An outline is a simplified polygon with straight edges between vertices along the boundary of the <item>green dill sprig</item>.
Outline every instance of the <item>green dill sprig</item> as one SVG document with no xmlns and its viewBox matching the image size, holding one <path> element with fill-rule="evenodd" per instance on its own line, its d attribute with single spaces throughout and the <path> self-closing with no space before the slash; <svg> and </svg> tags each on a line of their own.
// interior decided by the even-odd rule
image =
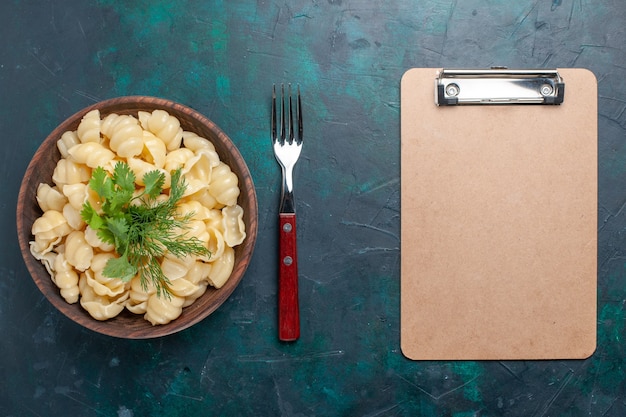
<svg viewBox="0 0 626 417">
<path fill-rule="evenodd" d="M 202 242 L 195 237 L 188 237 L 184 231 L 193 214 L 177 217 L 176 208 L 186 189 L 186 185 L 180 169 L 171 172 L 171 183 L 168 199 L 156 199 L 162 194 L 165 181 L 165 174 L 157 170 L 147 172 L 143 177 L 144 188 L 141 193 L 136 194 L 135 183 L 135 175 L 126 162 L 117 162 L 111 177 L 101 166 L 94 169 L 88 186 L 98 195 L 101 203 L 100 210 L 96 210 L 89 201 L 85 202 L 81 211 L 81 217 L 97 234 L 102 241 L 114 245 L 119 257 L 108 259 L 102 274 L 110 278 L 117 278 L 127 282 L 139 273 L 142 288 L 147 289 L 150 282 L 155 288 L 158 296 L 164 294 L 169 297 L 171 293 L 170 286 L 171 282 L 163 273 L 160 263 L 165 254 L 169 253 L 179 258 L 192 255 L 210 257 L 210 252 Z"/>
</svg>

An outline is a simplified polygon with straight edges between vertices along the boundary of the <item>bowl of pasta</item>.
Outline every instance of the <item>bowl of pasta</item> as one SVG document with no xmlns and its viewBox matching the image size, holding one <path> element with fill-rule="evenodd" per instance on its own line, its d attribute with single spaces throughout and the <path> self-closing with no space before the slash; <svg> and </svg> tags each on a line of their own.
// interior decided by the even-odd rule
<svg viewBox="0 0 626 417">
<path fill-rule="evenodd" d="M 164 99 L 144 96 L 130 96 L 110 99 L 91 105 L 63 121 L 41 144 L 27 167 L 18 196 L 17 211 L 18 239 L 25 263 L 36 285 L 50 302 L 71 320 L 96 332 L 119 338 L 142 339 L 165 336 L 185 329 L 206 318 L 225 302 L 241 281 L 249 264 L 256 240 L 258 211 L 254 184 L 244 159 L 229 137 L 212 121 L 187 106 Z"/>
</svg>

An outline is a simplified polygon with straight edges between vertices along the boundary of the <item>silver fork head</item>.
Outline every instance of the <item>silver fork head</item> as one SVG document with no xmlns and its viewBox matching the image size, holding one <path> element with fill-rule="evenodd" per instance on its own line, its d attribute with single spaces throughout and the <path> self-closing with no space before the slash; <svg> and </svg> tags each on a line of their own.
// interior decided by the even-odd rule
<svg viewBox="0 0 626 417">
<path fill-rule="evenodd" d="M 296 94 L 295 125 L 294 122 L 293 107 L 291 89 L 291 84 L 288 85 L 288 96 L 285 95 L 285 87 L 282 83 L 280 98 L 280 128 L 277 122 L 277 108 L 276 85 L 273 86 L 272 101 L 271 132 L 272 137 L 274 154 L 282 169 L 283 180 L 280 213 L 295 213 L 295 207 L 293 195 L 293 169 L 300 155 L 303 138 L 303 128 L 300 89 L 298 85 Z M 287 101 L 288 107 L 285 106 Z"/>
<path fill-rule="evenodd" d="M 288 84 L 287 97 L 285 94 L 285 86 L 281 83 L 280 108 L 280 134 L 278 130 L 277 115 L 277 106 L 276 85 L 273 85 L 272 100 L 271 132 L 273 142 L 282 145 L 295 143 L 298 145 L 302 145 L 303 133 L 303 126 L 300 88 L 298 84 L 296 90 L 295 123 L 297 131 L 294 131 L 294 119 L 292 97 L 291 84 Z M 288 107 L 284 106 L 287 99 Z"/>
</svg>

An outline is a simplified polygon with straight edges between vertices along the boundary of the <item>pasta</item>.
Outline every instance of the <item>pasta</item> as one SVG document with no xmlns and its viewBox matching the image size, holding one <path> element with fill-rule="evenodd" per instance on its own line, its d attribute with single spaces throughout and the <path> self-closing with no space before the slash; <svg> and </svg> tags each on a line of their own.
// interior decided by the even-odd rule
<svg viewBox="0 0 626 417">
<path fill-rule="evenodd" d="M 204 294 L 208 286 L 208 278 L 211 267 L 210 263 L 199 261 L 197 260 L 190 268 L 187 273 L 185 279 L 195 285 L 195 291 L 187 295 L 183 307 L 190 305 L 198 298 Z"/>
<path fill-rule="evenodd" d="M 171 290 L 174 295 L 185 298 L 195 293 L 198 289 L 198 285 L 195 284 L 188 280 L 182 277 L 174 280 L 172 280 L 171 286 Z"/>
<path fill-rule="evenodd" d="M 86 242 L 83 231 L 72 231 L 67 237 L 65 243 L 65 255 L 68 262 L 71 265 L 79 271 L 83 272 L 90 267 L 92 259 L 94 255 L 94 248 Z"/>
<path fill-rule="evenodd" d="M 99 143 L 101 140 L 101 128 L 100 130 L 101 123 L 100 114 L 99 110 L 95 109 L 87 113 L 82 119 L 77 129 L 76 134 L 81 143 L 85 143 L 92 142 Z"/>
<path fill-rule="evenodd" d="M 62 134 L 61 138 L 57 142 L 57 146 L 63 158 L 67 158 L 69 155 L 68 150 L 75 145 L 80 143 L 78 136 L 76 131 L 67 131 Z"/>
<path fill-rule="evenodd" d="M 191 258 L 179 258 L 172 256 L 168 256 L 166 255 L 161 263 L 161 267 L 165 275 L 173 282 L 185 276 L 191 265 L 191 262 L 195 261 Z"/>
<path fill-rule="evenodd" d="M 94 318 L 97 320 L 106 320 L 114 317 L 120 314 L 125 309 L 125 303 L 129 297 L 128 292 L 124 293 L 120 296 L 114 298 L 105 296 L 98 295 L 88 283 L 87 275 L 84 272 L 80 277 L 79 281 L 80 301 L 81 306 Z"/>
<path fill-rule="evenodd" d="M 144 130 L 143 135 L 144 148 L 141 154 L 142 159 L 158 168 L 162 168 L 164 167 L 167 151 L 165 144 L 163 141 L 150 132 Z"/>
<path fill-rule="evenodd" d="M 213 167 L 217 165 L 212 162 L 208 154 L 199 152 L 185 162 L 182 170 L 182 174 L 185 175 L 188 186 L 185 193 L 188 195 L 193 194 L 202 189 L 209 187 L 210 180 Z"/>
<path fill-rule="evenodd" d="M 90 168 L 85 165 L 77 163 L 69 159 L 60 159 L 55 168 L 52 178 L 53 181 L 60 189 L 65 185 L 81 183 L 87 183 L 91 174 Z"/>
<path fill-rule="evenodd" d="M 194 154 L 191 150 L 185 148 L 181 148 L 170 152 L 166 155 L 164 167 L 166 171 L 170 171 L 179 167 L 183 166 L 189 159 L 193 158 Z"/>
<path fill-rule="evenodd" d="M 171 151 L 180 148 L 182 137 L 182 131 L 179 120 L 175 117 L 168 114 L 166 111 L 157 109 L 153 111 L 150 115 L 144 115 L 144 127 L 162 140 L 166 145 L 167 149 Z"/>
<path fill-rule="evenodd" d="M 63 207 L 62 213 L 64 217 L 65 217 L 67 221 L 69 226 L 74 230 L 81 230 L 85 225 L 85 224 L 80 214 L 80 210 L 78 210 L 69 203 Z"/>
<path fill-rule="evenodd" d="M 237 198 L 240 192 L 238 185 L 238 178 L 231 170 L 229 166 L 220 161 L 219 165 L 212 170 L 211 180 L 210 184 L 211 192 L 219 203 L 225 206 L 236 204 Z"/>
<path fill-rule="evenodd" d="M 146 311 L 144 318 L 154 325 L 159 324 L 165 324 L 179 317 L 182 312 L 182 310 L 185 300 L 183 297 L 172 295 L 169 299 L 165 297 L 159 297 L 155 294 L 151 294 L 147 301 Z"/>
<path fill-rule="evenodd" d="M 71 265 L 67 262 L 63 253 L 56 255 L 53 265 L 52 279 L 59 289 L 62 296 L 68 303 L 72 304 L 78 301 L 80 292 L 78 285 L 79 278 L 78 274 Z"/>
<path fill-rule="evenodd" d="M 214 262 L 222 257 L 223 253 L 224 253 L 225 243 L 222 231 L 218 228 L 207 225 L 206 227 L 207 233 L 209 237 L 208 244 L 209 249 L 212 255 L 208 262 Z"/>
<path fill-rule="evenodd" d="M 119 115 L 113 114 L 106 117 L 102 127 L 102 133 L 109 138 L 109 147 L 121 157 L 130 157 L 138 155 L 143 151 L 143 131 L 137 119 L 129 115 Z"/>
<path fill-rule="evenodd" d="M 213 262 L 211 270 L 209 274 L 209 280 L 210 284 L 217 288 L 221 288 L 225 284 L 229 277 L 232 272 L 234 265 L 234 249 L 225 245 L 222 255 L 214 262 Z"/>
<path fill-rule="evenodd" d="M 242 243 L 246 236 L 245 231 L 245 225 L 243 219 L 243 209 L 238 205 L 224 207 L 222 210 L 222 220 L 224 228 L 224 239 L 227 245 L 231 247 L 236 246 Z"/>
<path fill-rule="evenodd" d="M 66 197 L 66 201 L 74 208 L 77 210 L 80 210 L 87 199 L 89 195 L 89 188 L 87 184 L 81 183 L 65 185 L 62 188 L 62 194 Z"/>
<path fill-rule="evenodd" d="M 99 166 L 104 166 L 110 163 L 113 159 L 115 155 L 112 151 L 108 149 L 96 142 L 88 142 L 75 145 L 68 149 L 69 156 L 76 162 L 80 164 L 84 164 L 91 168 L 95 168 Z"/>
<path fill-rule="evenodd" d="M 217 206 L 218 202 L 213 194 L 209 189 L 209 187 L 204 187 L 192 194 L 187 194 L 184 200 L 189 201 L 197 201 L 205 207 L 211 209 Z"/>
<path fill-rule="evenodd" d="M 135 276 L 130 282 L 129 294 L 129 298 L 126 304 L 126 308 L 130 311 L 135 314 L 145 314 L 147 309 L 147 301 L 151 294 L 155 293 L 155 290 L 152 288 L 144 289 L 141 284 L 139 276 Z"/>
<path fill-rule="evenodd" d="M 109 252 L 94 255 L 89 270 L 86 271 L 87 282 L 93 289 L 95 293 L 101 296 L 115 297 L 122 294 L 126 291 L 125 283 L 119 279 L 105 277 L 103 274 L 103 270 L 108 260 L 114 257 L 113 253 Z"/>
<path fill-rule="evenodd" d="M 197 135 L 196 133 L 187 131 L 182 131 L 182 137 L 183 143 L 185 148 L 192 150 L 194 153 L 200 150 L 210 150 L 215 152 L 215 148 L 211 142 Z M 217 159 L 219 160 L 219 156 Z"/>
<path fill-rule="evenodd" d="M 50 184 L 43 183 L 37 188 L 36 200 L 43 213 L 32 225 L 31 254 L 44 264 L 62 297 L 70 304 L 79 303 L 95 320 L 109 320 L 125 311 L 141 316 L 153 325 L 162 325 L 176 319 L 210 287 L 221 288 L 228 280 L 234 267 L 235 255 L 234 248 L 245 240 L 244 209 L 236 203 L 240 192 L 237 178 L 228 165 L 221 161 L 211 142 L 195 133 L 183 130 L 178 119 L 165 111 L 138 112 L 136 116 L 112 113 L 102 117 L 97 109 L 84 114 L 76 130 L 63 133 L 57 142 L 61 157 L 54 170 Z M 127 282 L 106 276 L 103 269 L 110 259 L 118 257 L 114 245 L 102 241 L 97 232 L 87 225 L 80 215 L 86 201 L 96 208 L 101 204 L 97 194 L 88 186 L 92 171 L 99 166 L 111 174 L 116 162 L 126 162 L 135 175 L 136 196 L 142 192 L 144 174 L 155 169 L 165 174 L 164 192 L 157 200 L 168 198 L 172 170 L 180 169 L 187 188 L 177 208 L 176 215 L 189 218 L 183 229 L 174 232 L 197 238 L 211 253 L 210 257 L 196 256 L 177 257 L 167 252 L 158 262 L 169 281 L 169 296 L 158 295 L 151 282 L 142 282 L 139 273 Z"/>
<path fill-rule="evenodd" d="M 34 254 L 39 260 L 39 256 L 51 251 L 55 245 L 61 241 L 63 237 L 70 233 L 72 229 L 61 212 L 54 210 L 48 210 L 34 222 L 31 231 L 34 236 L 34 241 L 30 242 L 31 250 Z"/>
<path fill-rule="evenodd" d="M 53 210 L 60 211 L 62 210 L 67 201 L 66 197 L 57 189 L 52 187 L 47 184 L 43 183 L 38 186 L 36 197 L 38 204 L 43 211 Z"/>
</svg>

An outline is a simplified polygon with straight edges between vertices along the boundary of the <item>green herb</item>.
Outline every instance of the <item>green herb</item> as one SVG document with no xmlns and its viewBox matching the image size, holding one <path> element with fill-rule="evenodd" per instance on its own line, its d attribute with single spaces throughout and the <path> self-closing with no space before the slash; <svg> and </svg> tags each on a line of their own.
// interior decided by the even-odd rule
<svg viewBox="0 0 626 417">
<path fill-rule="evenodd" d="M 117 162 L 112 177 L 101 167 L 94 169 L 88 186 L 98 194 L 101 203 L 100 210 L 96 210 L 89 201 L 85 202 L 81 211 L 81 217 L 97 234 L 102 241 L 114 245 L 119 257 L 109 259 L 103 271 L 103 275 L 110 278 L 118 278 L 127 282 L 139 273 L 142 287 L 146 290 L 149 282 L 153 284 L 159 297 L 163 292 L 169 297 L 171 291 L 169 287 L 170 282 L 161 269 L 160 262 L 165 253 L 170 253 L 179 258 L 191 255 L 210 257 L 210 253 L 200 240 L 194 237 L 188 237 L 184 231 L 193 213 L 181 217 L 176 215 L 176 208 L 186 189 L 186 185 L 180 169 L 171 172 L 171 183 L 168 199 L 156 199 L 161 195 L 165 181 L 165 175 L 158 170 L 150 171 L 143 176 L 144 189 L 140 193 L 136 194 L 134 173 L 125 162 Z"/>
</svg>

